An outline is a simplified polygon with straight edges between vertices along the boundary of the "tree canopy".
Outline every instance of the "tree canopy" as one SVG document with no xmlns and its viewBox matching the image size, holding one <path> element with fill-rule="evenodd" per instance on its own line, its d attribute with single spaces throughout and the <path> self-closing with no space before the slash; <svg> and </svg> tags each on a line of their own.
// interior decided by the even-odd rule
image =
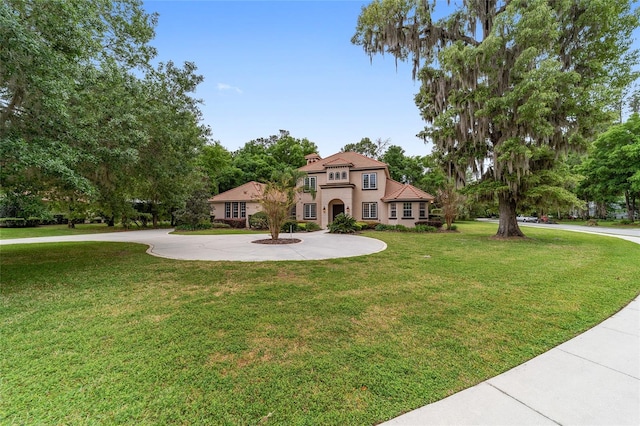
<svg viewBox="0 0 640 426">
<path fill-rule="evenodd" d="M 631 67 L 638 62 L 637 52 L 630 49 L 632 31 L 639 25 L 638 10 L 632 11 L 629 2 L 617 0 L 589 1 L 560 0 L 464 1 L 453 13 L 438 21 L 433 18 L 435 4 L 422 0 L 376 0 L 362 10 L 352 42 L 363 47 L 367 55 L 390 54 L 398 60 L 412 60 L 414 78 L 421 80 L 421 89 L 414 99 L 428 125 L 420 135 L 432 142 L 458 182 L 466 183 L 466 172 L 470 167 L 477 177 L 477 192 L 498 199 L 500 215 L 498 237 L 523 236 L 516 222 L 516 211 L 535 180 L 527 177 L 553 170 L 558 159 L 568 152 L 586 149 L 588 142 L 601 127 L 613 118 L 623 90 L 635 78 Z"/>
<path fill-rule="evenodd" d="M 239 171 L 237 181 L 233 182 L 233 187 L 253 180 L 264 182 L 271 180 L 289 169 L 296 169 L 306 164 L 305 156 L 319 151 L 317 145 L 305 138 L 301 139 L 295 138 L 286 130 L 280 130 L 279 135 L 272 135 L 267 138 L 259 138 L 248 142 L 241 148 L 232 154 L 232 167 Z"/>
<path fill-rule="evenodd" d="M 597 201 L 605 201 L 624 196 L 628 219 L 633 221 L 637 210 L 637 202 L 640 198 L 640 115 L 634 113 L 625 123 L 614 125 L 596 139 L 589 151 L 588 157 L 583 163 L 581 167 L 585 179 L 580 183 L 582 191 L 590 195 L 591 199 Z"/>
<path fill-rule="evenodd" d="M 153 38 L 157 17 L 144 11 L 140 0 L 103 0 L 94 2 L 29 0 L 8 0 L 0 3 L 0 182 L 3 193 L 33 195 L 72 204 L 93 202 L 110 220 L 124 212 L 133 200 L 144 200 L 167 209 L 179 208 L 189 193 L 195 158 L 208 135 L 208 129 L 200 125 L 199 101 L 191 95 L 202 80 L 192 62 L 180 67 L 170 62 L 150 65 L 156 50 L 149 44 Z M 151 211 L 157 220 L 157 207 Z"/>
<path fill-rule="evenodd" d="M 346 144 L 341 150 L 343 152 L 355 152 L 376 159 L 380 159 L 387 149 L 391 140 L 389 139 L 382 140 L 384 139 L 378 138 L 374 143 L 370 138 L 366 137 L 360 140 L 359 142 Z"/>
</svg>

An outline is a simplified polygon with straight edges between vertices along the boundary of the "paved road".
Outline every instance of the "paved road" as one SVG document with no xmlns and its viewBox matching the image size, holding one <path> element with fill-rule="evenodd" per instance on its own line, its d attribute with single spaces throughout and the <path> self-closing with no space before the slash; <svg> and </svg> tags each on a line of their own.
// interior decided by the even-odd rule
<svg viewBox="0 0 640 426">
<path fill-rule="evenodd" d="M 640 244 L 640 228 L 617 228 L 597 226 L 590 227 L 581 225 L 563 224 L 548 224 L 528 223 L 519 222 L 519 227 L 533 227 L 554 230 L 554 229 L 596 234 L 607 235 L 620 238 Z M 498 223 L 498 221 L 493 219 L 477 219 L 480 221 L 485 222 Z"/>
<path fill-rule="evenodd" d="M 332 234 L 322 231 L 307 233 L 294 233 L 293 237 L 303 240 L 299 243 L 282 245 L 268 245 L 251 243 L 255 240 L 269 238 L 267 234 L 201 235 L 172 235 L 170 229 L 149 230 L 81 235 L 0 240 L 0 245 L 55 242 L 100 241 L 141 243 L 149 246 L 148 253 L 155 256 L 173 259 L 186 260 L 230 261 L 271 261 L 294 260 L 314 260 L 351 257 L 372 254 L 387 249 L 386 243 L 376 239 L 363 236 Z M 281 234 L 281 238 L 288 238 L 290 234 Z"/>
</svg>

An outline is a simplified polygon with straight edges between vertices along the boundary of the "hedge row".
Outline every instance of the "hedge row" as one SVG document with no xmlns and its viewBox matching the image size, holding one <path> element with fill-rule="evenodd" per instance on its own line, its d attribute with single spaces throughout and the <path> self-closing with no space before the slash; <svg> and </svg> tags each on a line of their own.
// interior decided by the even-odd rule
<svg viewBox="0 0 640 426">
<path fill-rule="evenodd" d="M 214 223 L 223 223 L 229 225 L 230 228 L 237 229 L 242 229 L 246 228 L 246 221 L 243 217 L 239 219 L 216 219 L 215 218 Z"/>
<path fill-rule="evenodd" d="M 421 225 L 428 226 L 436 228 L 440 228 L 444 225 L 443 224 L 441 220 L 437 220 L 431 219 L 430 220 L 422 221 L 415 222 L 416 227 L 417 226 Z"/>
<path fill-rule="evenodd" d="M 0 218 L 0 227 L 10 228 L 33 227 L 40 225 L 40 218 L 10 218 L 6 217 L 4 218 Z"/>
<path fill-rule="evenodd" d="M 437 228 L 433 226 L 430 226 L 422 224 L 417 224 L 414 228 L 410 228 L 400 224 L 394 225 L 378 224 L 375 229 L 377 231 L 383 231 L 406 232 L 420 233 L 431 232 L 436 232 Z"/>
</svg>

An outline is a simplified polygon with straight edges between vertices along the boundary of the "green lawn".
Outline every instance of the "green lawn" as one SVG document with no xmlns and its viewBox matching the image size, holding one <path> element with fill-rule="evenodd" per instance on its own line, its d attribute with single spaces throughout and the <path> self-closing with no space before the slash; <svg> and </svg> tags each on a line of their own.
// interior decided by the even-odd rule
<svg viewBox="0 0 640 426">
<path fill-rule="evenodd" d="M 69 228 L 68 225 L 50 225 L 22 228 L 0 228 L 0 239 L 7 239 L 24 238 L 39 237 L 60 236 L 86 234 L 116 232 L 123 232 L 128 231 L 120 225 L 113 227 L 109 227 L 105 224 L 78 224 L 73 228 Z M 146 229 L 144 228 L 138 228 L 134 226 L 130 230 Z"/>
<path fill-rule="evenodd" d="M 50 225 L 34 227 L 20 228 L 0 228 L 0 239 L 9 239 L 39 237 L 60 236 L 99 233 L 132 231 L 152 228 L 141 228 L 134 226 L 129 229 L 125 229 L 120 225 L 113 227 L 109 227 L 105 224 L 79 224 L 74 228 L 70 228 L 66 225 Z M 173 234 L 192 235 L 213 235 L 228 234 L 267 233 L 267 231 L 258 231 L 243 229 L 217 228 L 215 229 L 192 231 L 174 231 Z"/>
<path fill-rule="evenodd" d="M 116 243 L 80 243 L 1 246 L 2 299 L 0 352 L 0 424 L 234 424 L 365 425 L 380 422 L 468 387 L 519 364 L 584 331 L 614 313 L 640 292 L 640 245 L 608 237 L 533 228 L 524 230 L 530 238 L 519 242 L 492 240 L 497 224 L 462 224 L 459 233 L 425 234 L 365 233 L 388 242 L 388 250 L 369 256 L 324 261 L 247 263 L 176 261 L 145 255 L 146 246 Z"/>
</svg>

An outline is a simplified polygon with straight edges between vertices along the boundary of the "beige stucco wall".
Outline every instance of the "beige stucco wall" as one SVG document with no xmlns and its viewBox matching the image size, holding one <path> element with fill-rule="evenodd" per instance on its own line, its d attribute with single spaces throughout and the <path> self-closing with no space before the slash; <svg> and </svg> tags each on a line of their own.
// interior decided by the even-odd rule
<svg viewBox="0 0 640 426">
<path fill-rule="evenodd" d="M 304 218 L 304 203 L 317 203 L 317 219 L 315 220 L 322 228 L 326 228 L 332 218 L 332 204 L 342 202 L 346 212 L 358 220 L 362 220 L 362 202 L 376 202 L 378 209 L 378 221 L 385 224 L 388 216 L 386 204 L 380 200 L 385 195 L 386 175 L 384 170 L 350 170 L 346 168 L 330 168 L 325 172 L 309 173 L 309 176 L 316 176 L 316 193 L 315 200 L 310 193 L 302 193 L 296 208 L 296 220 L 309 220 Z M 363 173 L 376 173 L 377 189 L 373 190 L 362 190 Z M 338 180 L 328 181 L 328 172 L 340 172 L 347 171 L 348 180 Z M 338 185 L 343 183 L 353 184 L 356 187 L 326 187 L 322 190 L 321 186 L 332 184 Z"/>
<path fill-rule="evenodd" d="M 215 216 L 216 219 L 225 219 L 225 202 L 210 202 L 211 210 L 211 216 Z M 262 210 L 261 205 L 257 202 L 246 202 L 246 226 L 249 227 L 248 220 L 249 216 L 253 215 L 253 214 Z"/>
<path fill-rule="evenodd" d="M 354 192 L 352 212 L 351 215 L 359 221 L 365 220 L 368 221 L 376 219 L 363 219 L 362 214 L 362 202 L 376 202 L 378 211 L 378 221 L 382 221 L 386 219 L 385 204 L 380 200 L 385 196 L 386 176 L 384 170 L 366 170 L 364 171 L 351 171 L 352 181 L 356 186 Z M 363 173 L 376 173 L 377 186 L 375 190 L 370 189 L 364 190 L 362 187 Z"/>
<path fill-rule="evenodd" d="M 412 201 L 412 218 L 403 218 L 403 201 L 396 201 L 396 218 L 390 218 L 385 222 L 392 225 L 403 225 L 409 227 L 415 227 L 415 223 L 419 221 L 426 221 L 429 215 L 430 202 L 425 202 L 425 208 L 426 210 L 424 219 L 419 216 L 419 208 L 420 202 Z M 390 202 L 385 205 L 386 210 L 385 214 L 389 217 L 391 209 L 391 204 Z"/>
</svg>

